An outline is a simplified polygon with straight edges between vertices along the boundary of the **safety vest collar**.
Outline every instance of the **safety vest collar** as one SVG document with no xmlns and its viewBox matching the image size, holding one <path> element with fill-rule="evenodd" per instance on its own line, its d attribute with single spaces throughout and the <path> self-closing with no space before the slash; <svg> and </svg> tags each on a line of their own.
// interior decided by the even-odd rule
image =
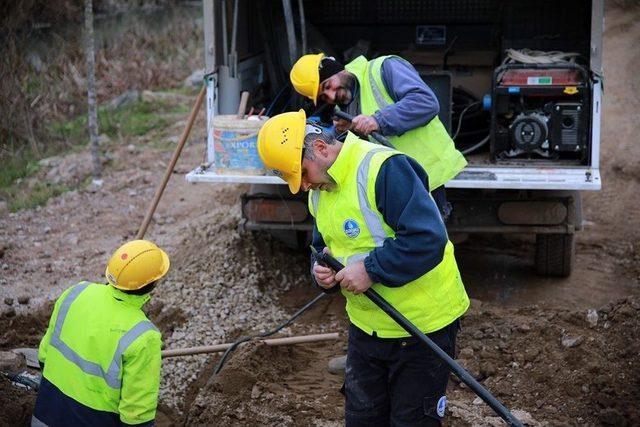
<svg viewBox="0 0 640 427">
<path fill-rule="evenodd" d="M 357 136 L 350 132 L 348 132 L 347 136 L 336 159 L 327 172 L 335 181 L 338 187 L 341 185 L 348 176 L 350 168 L 354 166 L 349 163 L 353 160 L 351 157 L 351 152 L 353 148 L 354 141 L 358 141 Z"/>
<path fill-rule="evenodd" d="M 126 293 L 110 285 L 108 285 L 111 295 L 116 299 L 134 307 L 140 309 L 146 303 L 150 300 L 150 296 L 148 293 L 143 295 L 135 295 Z"/>
</svg>

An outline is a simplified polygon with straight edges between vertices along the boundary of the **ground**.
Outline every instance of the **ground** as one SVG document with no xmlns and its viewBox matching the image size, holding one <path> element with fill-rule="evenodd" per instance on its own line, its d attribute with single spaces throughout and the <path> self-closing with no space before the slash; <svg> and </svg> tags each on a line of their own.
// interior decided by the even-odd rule
<svg viewBox="0 0 640 427">
<path fill-rule="evenodd" d="M 474 237 L 457 246 L 457 256 L 472 303 L 459 337 L 459 361 L 509 408 L 530 425 L 640 425 L 640 368 L 638 334 L 640 327 L 640 202 L 636 194 L 640 188 L 640 149 L 636 136 L 640 129 L 635 113 L 640 107 L 640 81 L 636 74 L 640 66 L 640 21 L 638 12 L 607 7 L 604 58 L 606 73 L 601 163 L 604 189 L 584 195 L 585 229 L 578 236 L 575 269 L 569 279 L 543 279 L 533 274 L 531 242 L 524 238 Z M 246 334 L 266 331 L 284 320 L 317 294 L 308 281 L 308 255 L 287 249 L 266 235 L 239 231 L 239 196 L 247 186 L 188 184 L 182 175 L 202 161 L 204 125 L 202 114 L 177 165 L 147 235 L 172 255 L 172 271 L 155 292 L 148 311 L 163 333 L 165 348 L 172 348 L 228 342 Z M 186 121 L 173 118 L 171 126 L 152 130 L 144 136 L 106 143 L 111 154 L 102 186 L 88 185 L 51 199 L 41 208 L 0 215 L 0 349 L 37 345 L 46 327 L 53 300 L 68 286 L 82 279 L 100 281 L 110 252 L 135 234 Z M 344 352 L 346 320 L 341 296 L 325 298 L 281 334 L 289 335 L 337 331 L 342 334 L 339 341 L 273 348 L 254 342 L 234 352 L 219 375 L 211 375 L 220 355 L 206 355 L 164 360 L 158 425 L 180 424 L 329 426 L 342 424 L 341 377 L 326 373 L 327 360 Z M 455 379 L 450 383 L 448 425 L 501 425 L 490 409 Z M 0 414 L 0 425 L 27 425 L 35 395 L 0 378 L 0 401 L 8 410 Z M 88 153 L 79 152 L 52 159 L 37 178 L 82 182 L 89 173 Z M 186 104 L 181 96 L 174 102 Z"/>
</svg>

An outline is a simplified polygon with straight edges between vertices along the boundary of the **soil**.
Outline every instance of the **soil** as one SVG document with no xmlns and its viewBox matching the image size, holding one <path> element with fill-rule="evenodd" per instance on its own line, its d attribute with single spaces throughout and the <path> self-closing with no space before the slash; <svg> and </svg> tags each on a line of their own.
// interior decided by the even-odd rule
<svg viewBox="0 0 640 427">
<path fill-rule="evenodd" d="M 607 6 L 604 55 L 606 81 L 601 156 L 603 191 L 584 193 L 584 230 L 578 234 L 574 272 L 566 279 L 540 278 L 533 273 L 531 239 L 494 236 L 473 237 L 456 246 L 457 256 L 472 303 L 458 340 L 459 362 L 528 425 L 640 425 L 640 344 L 636 341 L 640 331 L 640 200 L 636 195 L 640 187 L 640 145 L 636 144 L 640 126 L 634 115 L 640 108 L 640 81 L 635 74 L 640 67 L 640 10 Z M 147 234 L 172 256 L 172 271 L 154 292 L 148 313 L 162 331 L 165 348 L 230 342 L 241 336 L 263 332 L 283 321 L 318 293 L 308 282 L 308 255 L 287 249 L 266 234 L 241 232 L 238 228 L 240 195 L 247 186 L 188 184 L 182 176 L 202 161 L 204 121 L 201 114 Z M 35 347 L 45 330 L 54 300 L 66 287 L 80 280 L 100 281 L 111 250 L 135 234 L 184 123 L 180 122 L 168 129 L 155 130 L 141 138 L 112 143 L 103 186 L 91 185 L 50 200 L 44 208 L 0 215 L 0 349 Z M 220 355 L 206 355 L 164 360 L 158 424 L 335 426 L 343 424 L 342 377 L 327 373 L 327 361 L 344 353 L 346 340 L 343 334 L 338 341 L 272 348 L 256 342 L 245 344 L 233 353 L 218 376 L 212 373 Z M 455 379 L 450 384 L 447 426 L 502 425 L 500 420 L 468 388 Z M 321 301 L 280 335 L 345 331 L 344 299 L 334 295 Z M 35 394 L 0 378 L 1 425 L 26 425 Z M 85 153 L 73 153 L 64 157 L 65 164 L 85 164 Z M 63 175 L 62 180 L 81 182 L 83 177 Z"/>
</svg>

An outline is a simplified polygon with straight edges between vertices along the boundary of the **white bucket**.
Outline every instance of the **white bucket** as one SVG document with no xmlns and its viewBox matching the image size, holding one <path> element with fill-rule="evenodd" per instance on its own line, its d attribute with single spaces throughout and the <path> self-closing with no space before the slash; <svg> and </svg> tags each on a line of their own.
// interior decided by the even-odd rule
<svg viewBox="0 0 640 427">
<path fill-rule="evenodd" d="M 268 118 L 264 116 L 257 120 L 238 119 L 236 115 L 220 115 L 214 117 L 212 121 L 212 136 L 214 143 L 214 164 L 216 172 L 220 174 L 263 175 L 267 172 L 257 152 L 257 136 L 260 129 Z"/>
</svg>

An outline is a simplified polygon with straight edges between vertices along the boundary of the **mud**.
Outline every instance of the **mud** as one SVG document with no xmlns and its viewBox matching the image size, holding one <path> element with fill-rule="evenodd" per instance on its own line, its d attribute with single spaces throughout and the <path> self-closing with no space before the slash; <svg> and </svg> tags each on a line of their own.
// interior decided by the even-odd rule
<svg viewBox="0 0 640 427">
<path fill-rule="evenodd" d="M 528 425 L 639 425 L 640 374 L 638 338 L 640 326 L 640 174 L 638 167 L 640 124 L 632 114 L 640 109 L 639 80 L 640 9 L 607 6 L 604 56 L 606 80 L 601 157 L 604 190 L 584 194 L 584 230 L 578 234 L 574 273 L 567 279 L 540 278 L 533 273 L 531 240 L 519 237 L 472 237 L 455 248 L 472 305 L 459 336 L 459 361 Z M 162 331 L 165 349 L 227 342 L 244 335 L 262 332 L 283 321 L 317 293 L 308 283 L 307 254 L 288 250 L 265 234 L 243 233 L 236 228 L 240 217 L 238 196 L 248 187 L 235 185 L 189 185 L 180 176 L 202 161 L 204 120 L 201 114 L 147 234 L 171 254 L 173 269 L 153 294 L 149 314 Z M 110 251 L 134 235 L 170 156 L 171 143 L 162 150 L 152 141 L 169 141 L 182 130 L 184 123 L 109 147 L 114 158 L 106 170 L 103 187 L 78 189 L 49 201 L 46 207 L 0 216 L 0 349 L 28 346 L 36 347 L 46 327 L 54 299 L 68 286 L 80 280 L 101 280 Z M 211 375 L 220 355 L 193 356 L 164 361 L 157 425 L 257 425 L 330 426 L 343 424 L 342 377 L 328 374 L 325 367 L 331 358 L 344 353 L 346 337 L 335 342 L 270 348 L 256 343 L 244 345 L 234 353 L 218 376 Z M 500 420 L 464 386 L 454 379 L 450 384 L 447 426 L 502 425 Z M 293 325 L 282 331 L 282 335 L 345 331 L 344 299 L 338 295 L 321 301 Z M 17 387 L 0 377 L 0 425 L 26 425 L 35 394 Z M 72 153 L 66 161 L 82 162 L 84 156 Z M 27 305 L 16 302 L 20 296 L 30 297 Z"/>
</svg>

